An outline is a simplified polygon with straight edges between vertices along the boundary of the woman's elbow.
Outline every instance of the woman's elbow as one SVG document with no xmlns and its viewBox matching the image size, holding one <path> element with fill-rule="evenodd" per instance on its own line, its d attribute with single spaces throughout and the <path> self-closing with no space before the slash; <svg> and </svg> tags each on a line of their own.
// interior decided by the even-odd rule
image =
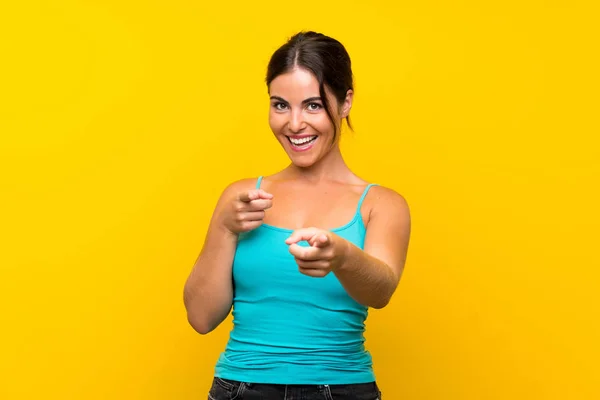
<svg viewBox="0 0 600 400">
<path fill-rule="evenodd" d="M 215 325 L 210 323 L 204 318 L 199 318 L 188 312 L 187 317 L 189 323 L 192 328 L 201 335 L 205 335 L 213 331 L 216 327 Z"/>
<path fill-rule="evenodd" d="M 388 305 L 391 299 L 389 298 L 385 298 L 373 302 L 370 305 L 371 308 L 378 309 L 382 309 Z"/>
</svg>

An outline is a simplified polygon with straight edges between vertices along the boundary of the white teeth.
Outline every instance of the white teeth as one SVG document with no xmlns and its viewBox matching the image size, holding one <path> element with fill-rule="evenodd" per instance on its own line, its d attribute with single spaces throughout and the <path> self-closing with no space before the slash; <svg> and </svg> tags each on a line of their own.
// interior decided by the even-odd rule
<svg viewBox="0 0 600 400">
<path fill-rule="evenodd" d="M 316 136 L 312 136 L 310 137 L 306 137 L 301 139 L 291 138 L 291 137 L 289 138 L 291 142 L 295 145 L 301 145 L 310 141 L 316 138 Z"/>
</svg>

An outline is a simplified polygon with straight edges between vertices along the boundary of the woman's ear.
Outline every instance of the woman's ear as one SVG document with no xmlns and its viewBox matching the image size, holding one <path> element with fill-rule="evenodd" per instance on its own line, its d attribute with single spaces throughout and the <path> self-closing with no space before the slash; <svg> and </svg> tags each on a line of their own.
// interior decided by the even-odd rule
<svg viewBox="0 0 600 400">
<path fill-rule="evenodd" d="M 346 94 L 346 96 L 342 105 L 341 113 L 340 118 L 341 116 L 341 119 L 347 118 L 349 114 L 352 106 L 353 98 L 353 90 L 349 89 Z"/>
</svg>

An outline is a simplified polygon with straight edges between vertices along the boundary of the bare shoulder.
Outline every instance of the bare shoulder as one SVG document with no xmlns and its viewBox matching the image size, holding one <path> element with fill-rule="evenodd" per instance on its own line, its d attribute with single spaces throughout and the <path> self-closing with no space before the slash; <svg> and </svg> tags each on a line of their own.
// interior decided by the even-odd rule
<svg viewBox="0 0 600 400">
<path fill-rule="evenodd" d="M 255 188 L 257 181 L 257 177 L 253 178 L 245 178 L 234 181 L 227 185 L 223 191 L 223 196 L 231 195 L 232 194 L 236 194 L 240 192 L 250 190 Z"/>
<path fill-rule="evenodd" d="M 216 207 L 218 209 L 238 196 L 243 192 L 251 190 L 256 187 L 257 178 L 244 178 L 232 182 L 225 186 L 219 196 Z"/>
<path fill-rule="evenodd" d="M 377 185 L 372 187 L 365 199 L 365 204 L 368 208 L 369 212 L 369 221 L 377 218 L 383 216 L 387 219 L 390 218 L 403 223 L 410 223 L 410 211 L 408 203 L 404 196 L 392 189 L 384 186 Z"/>
</svg>

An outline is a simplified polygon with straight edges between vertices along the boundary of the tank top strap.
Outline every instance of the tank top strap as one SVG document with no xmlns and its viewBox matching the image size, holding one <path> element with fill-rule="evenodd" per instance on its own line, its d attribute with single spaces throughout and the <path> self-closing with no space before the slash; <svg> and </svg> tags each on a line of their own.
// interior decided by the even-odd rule
<svg viewBox="0 0 600 400">
<path fill-rule="evenodd" d="M 378 184 L 372 183 L 373 184 L 368 184 L 364 190 L 362 195 L 358 203 L 357 209 L 357 213 L 360 213 L 360 209 L 361 211 L 362 204 L 370 188 L 374 186 L 378 186 Z"/>
<path fill-rule="evenodd" d="M 260 188 L 263 177 L 264 176 L 259 176 L 257 180 L 256 187 L 256 189 L 259 189 Z"/>
</svg>

